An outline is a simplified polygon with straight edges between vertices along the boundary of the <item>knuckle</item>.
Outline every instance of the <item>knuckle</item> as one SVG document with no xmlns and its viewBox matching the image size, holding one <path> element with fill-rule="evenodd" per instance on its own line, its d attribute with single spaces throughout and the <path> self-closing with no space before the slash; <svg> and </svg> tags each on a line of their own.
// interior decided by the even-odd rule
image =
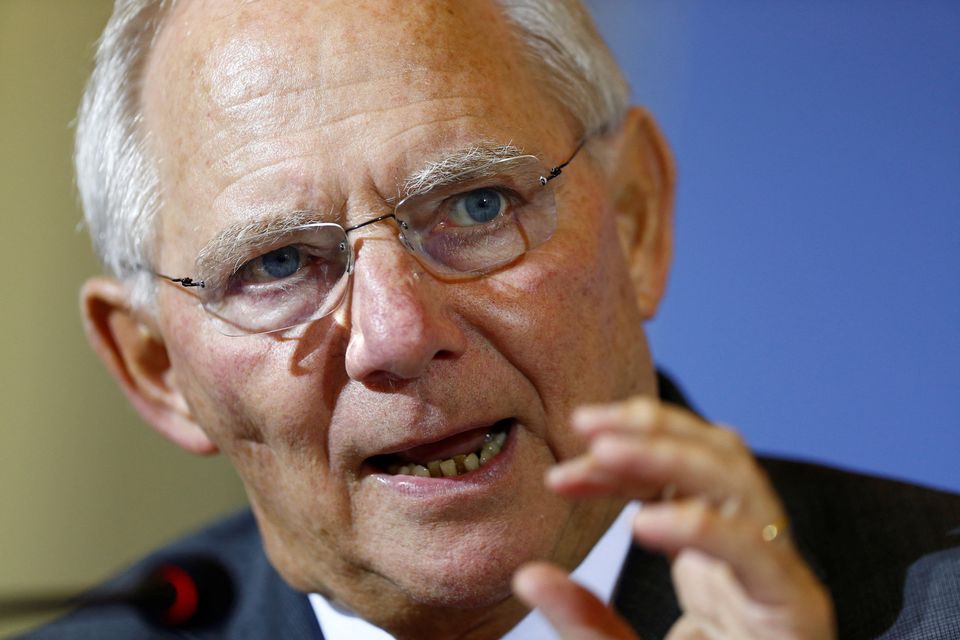
<svg viewBox="0 0 960 640">
<path fill-rule="evenodd" d="M 626 406 L 628 417 L 634 422 L 643 426 L 648 430 L 659 430 L 662 422 L 662 405 L 654 399 L 646 396 L 639 396 L 632 399 Z"/>
</svg>

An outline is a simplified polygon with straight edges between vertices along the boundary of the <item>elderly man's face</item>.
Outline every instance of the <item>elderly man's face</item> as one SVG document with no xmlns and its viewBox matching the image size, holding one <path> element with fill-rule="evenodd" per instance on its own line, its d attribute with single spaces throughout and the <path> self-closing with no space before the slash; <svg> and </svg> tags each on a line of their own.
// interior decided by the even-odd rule
<svg viewBox="0 0 960 640">
<path fill-rule="evenodd" d="M 293 331 L 232 338 L 220 335 L 192 296 L 174 286 L 160 286 L 157 323 L 169 356 L 171 385 L 185 397 L 184 411 L 233 462 L 245 484 L 273 563 L 295 587 L 334 595 L 375 621 L 390 624 L 390 612 L 407 607 L 487 607 L 508 598 L 510 573 L 526 559 L 552 558 L 570 566 L 581 558 L 620 506 L 608 501 L 570 503 L 547 492 L 542 479 L 548 467 L 579 452 L 583 443 L 568 430 L 568 414 L 577 405 L 653 391 L 654 383 L 641 326 L 646 311 L 637 306 L 611 202 L 609 181 L 587 147 L 554 184 L 559 225 L 551 240 L 504 269 L 467 281 L 446 281 L 429 274 L 397 241 L 395 225 L 386 221 L 350 235 L 357 255 L 351 290 L 338 312 Z M 182 2 L 167 23 L 149 64 L 143 98 L 152 151 L 160 160 L 164 205 L 157 234 L 159 272 L 194 276 L 194 261 L 205 244 L 230 225 L 303 210 L 347 226 L 390 212 L 400 182 L 429 161 L 482 143 L 513 144 L 552 166 L 569 157 L 582 133 L 537 80 L 493 2 L 319 2 L 213 0 Z M 385 472 L 383 453 L 404 460 L 478 450 L 486 430 L 507 427 L 504 450 L 481 470 L 459 478 L 413 478 Z"/>
</svg>

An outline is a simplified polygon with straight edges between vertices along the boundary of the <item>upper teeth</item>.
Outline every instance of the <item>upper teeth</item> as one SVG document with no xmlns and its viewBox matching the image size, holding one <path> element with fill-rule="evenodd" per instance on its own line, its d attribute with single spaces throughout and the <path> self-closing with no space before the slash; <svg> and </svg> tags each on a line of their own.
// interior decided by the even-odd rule
<svg viewBox="0 0 960 640">
<path fill-rule="evenodd" d="M 481 466 L 485 465 L 501 451 L 507 435 L 505 431 L 494 432 L 490 431 L 485 436 L 484 443 L 478 451 L 467 454 L 459 454 L 447 459 L 429 461 L 424 465 L 418 464 L 390 465 L 387 470 L 390 474 L 410 475 L 424 477 L 454 477 L 467 472 L 475 470 Z"/>
</svg>

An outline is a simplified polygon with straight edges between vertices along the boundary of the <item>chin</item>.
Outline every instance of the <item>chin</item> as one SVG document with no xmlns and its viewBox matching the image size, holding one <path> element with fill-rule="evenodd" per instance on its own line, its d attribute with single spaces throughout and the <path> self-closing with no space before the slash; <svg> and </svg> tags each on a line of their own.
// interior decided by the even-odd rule
<svg viewBox="0 0 960 640">
<path fill-rule="evenodd" d="M 511 581 L 513 573 L 525 560 L 505 562 L 494 557 L 469 568 L 462 564 L 440 570 L 430 570 L 432 563 L 428 563 L 418 574 L 404 575 L 395 581 L 398 587 L 408 599 L 419 605 L 438 608 L 473 609 L 489 607 L 501 602 L 511 596 Z"/>
<path fill-rule="evenodd" d="M 411 601 L 422 606 L 463 609 L 472 609 L 492 606 L 512 596 L 511 582 L 514 572 L 527 561 L 547 558 L 556 544 L 538 527 L 496 526 L 486 523 L 477 526 L 475 530 L 458 535 L 444 535 L 443 531 L 434 532 L 428 543 L 414 548 L 400 546 L 393 555 L 379 557 L 372 565 L 373 570 L 391 583 Z"/>
</svg>

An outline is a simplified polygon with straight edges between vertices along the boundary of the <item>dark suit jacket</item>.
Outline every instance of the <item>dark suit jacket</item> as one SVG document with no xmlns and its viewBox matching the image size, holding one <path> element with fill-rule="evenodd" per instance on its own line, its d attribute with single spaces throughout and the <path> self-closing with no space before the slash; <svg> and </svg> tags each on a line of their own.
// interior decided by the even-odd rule
<svg viewBox="0 0 960 640">
<path fill-rule="evenodd" d="M 960 640 L 960 496 L 884 479 L 860 475 L 820 466 L 770 458 L 760 458 L 789 511 L 797 544 L 822 581 L 829 587 L 836 606 L 840 639 L 929 639 Z M 165 557 L 201 554 L 219 558 L 233 576 L 238 592 L 232 613 L 210 628 L 185 631 L 160 630 L 147 624 L 133 611 L 119 607 L 77 611 L 24 637 L 33 640 L 105 640 L 134 638 L 249 639 L 323 639 L 307 597 L 289 588 L 265 558 L 254 518 L 245 511 L 156 553 L 109 583 L 108 589 L 134 584 L 144 572 Z M 634 547 L 629 554 L 614 595 L 615 605 L 645 640 L 662 639 L 680 614 L 665 558 Z M 669 380 L 661 380 L 661 393 L 666 400 L 687 404 Z"/>
</svg>

